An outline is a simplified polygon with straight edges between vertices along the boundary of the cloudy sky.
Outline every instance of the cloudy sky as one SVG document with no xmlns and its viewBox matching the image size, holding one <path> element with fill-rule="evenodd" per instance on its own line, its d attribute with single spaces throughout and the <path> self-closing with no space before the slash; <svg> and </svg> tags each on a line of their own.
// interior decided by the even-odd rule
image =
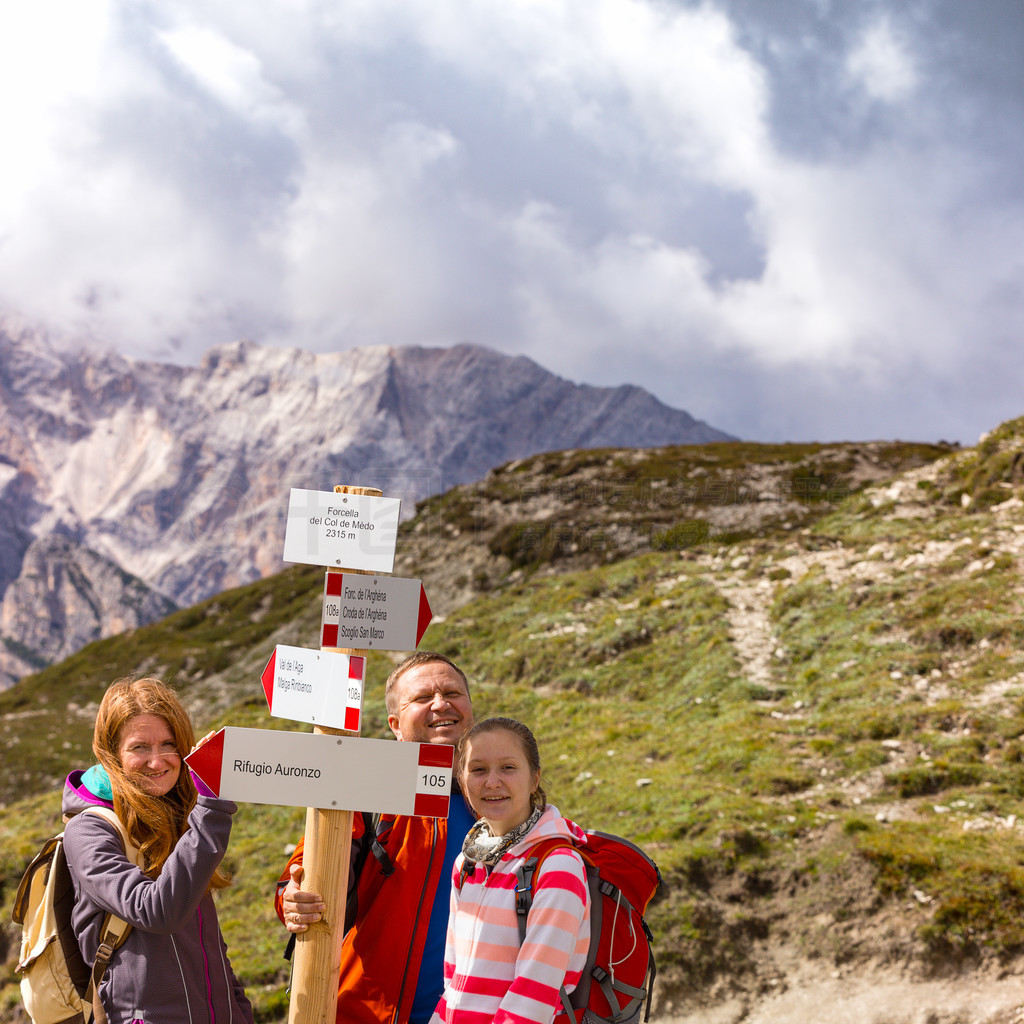
<svg viewBox="0 0 1024 1024">
<path fill-rule="evenodd" d="M 529 357 L 571 380 L 604 385 L 632 382 L 724 430 L 752 440 L 943 439 L 974 443 L 980 433 L 1024 409 L 1024 0 L 255 0 L 36 0 L 0 9 L 0 310 L 136 356 L 193 363 L 208 346 L 240 338 L 325 351 L 369 344 L 446 346 L 466 340 Z"/>
</svg>

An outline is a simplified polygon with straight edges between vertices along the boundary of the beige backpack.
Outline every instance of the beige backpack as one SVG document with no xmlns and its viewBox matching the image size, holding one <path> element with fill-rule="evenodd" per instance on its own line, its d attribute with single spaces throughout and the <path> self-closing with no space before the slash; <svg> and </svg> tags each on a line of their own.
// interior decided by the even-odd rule
<svg viewBox="0 0 1024 1024">
<path fill-rule="evenodd" d="M 132 926 L 113 915 L 106 915 L 101 930 L 99 947 L 95 964 L 91 967 L 84 961 L 71 925 L 71 913 L 74 902 L 74 887 L 64 853 L 62 833 L 46 841 L 23 875 L 15 897 L 12 920 L 22 927 L 21 953 L 16 971 L 22 976 L 21 990 L 24 1006 L 34 1024 L 90 1024 L 94 1010 L 94 996 L 114 952 L 128 936 Z M 81 812 L 99 815 L 116 827 L 128 857 L 137 864 L 139 854 L 115 812 L 111 808 L 92 806 Z"/>
</svg>

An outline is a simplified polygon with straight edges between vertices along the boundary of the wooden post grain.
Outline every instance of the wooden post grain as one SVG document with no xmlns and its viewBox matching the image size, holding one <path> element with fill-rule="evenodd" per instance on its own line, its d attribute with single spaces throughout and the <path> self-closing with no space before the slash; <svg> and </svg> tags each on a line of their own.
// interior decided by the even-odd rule
<svg viewBox="0 0 1024 1024">
<path fill-rule="evenodd" d="M 346 810 L 307 808 L 303 858 L 304 878 L 301 888 L 322 894 L 326 908 L 320 921 L 297 935 L 289 1010 L 289 1024 L 334 1024 L 336 1018 L 341 951 L 343 941 L 351 847 L 353 812 Z M 382 493 L 378 488 L 337 485 L 334 492 L 380 497 Z M 348 736 L 359 734 L 328 727 L 314 726 L 314 733 Z M 349 655 L 367 656 L 366 649 L 321 648 Z M 371 574 L 365 570 L 328 568 L 328 572 Z"/>
</svg>

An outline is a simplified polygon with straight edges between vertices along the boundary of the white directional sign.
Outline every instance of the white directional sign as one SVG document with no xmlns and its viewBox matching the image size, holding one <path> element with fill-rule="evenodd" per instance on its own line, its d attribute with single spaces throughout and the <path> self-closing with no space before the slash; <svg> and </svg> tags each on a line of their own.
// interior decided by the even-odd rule
<svg viewBox="0 0 1024 1024">
<path fill-rule="evenodd" d="M 283 557 L 285 561 L 365 570 L 371 572 L 391 572 L 393 567 L 400 509 L 400 499 L 292 488 L 290 494 Z"/>
<path fill-rule="evenodd" d="M 322 726 L 358 732 L 360 728 L 365 665 L 363 657 L 282 645 L 277 645 L 261 677 L 271 716 Z"/>
<path fill-rule="evenodd" d="M 414 650 L 433 617 L 421 580 L 328 572 L 325 577 L 321 643 L 323 647 L 390 650 Z"/>
<path fill-rule="evenodd" d="M 189 766 L 216 796 L 234 801 L 436 817 L 447 817 L 454 753 L 451 745 L 393 741 L 343 736 L 225 727 L 185 759 Z"/>
</svg>

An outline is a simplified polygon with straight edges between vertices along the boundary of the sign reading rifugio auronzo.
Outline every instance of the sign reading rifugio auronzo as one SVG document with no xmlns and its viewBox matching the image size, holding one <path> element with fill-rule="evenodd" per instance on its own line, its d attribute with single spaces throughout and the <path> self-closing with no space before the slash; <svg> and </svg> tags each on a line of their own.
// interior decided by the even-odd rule
<svg viewBox="0 0 1024 1024">
<path fill-rule="evenodd" d="M 391 741 L 356 737 L 225 727 L 186 758 L 188 765 L 217 796 L 234 801 L 422 816 L 447 817 L 455 748 L 449 745 Z"/>
<path fill-rule="evenodd" d="M 290 494 L 283 557 L 285 561 L 388 573 L 393 569 L 401 499 L 292 488 Z"/>
</svg>

